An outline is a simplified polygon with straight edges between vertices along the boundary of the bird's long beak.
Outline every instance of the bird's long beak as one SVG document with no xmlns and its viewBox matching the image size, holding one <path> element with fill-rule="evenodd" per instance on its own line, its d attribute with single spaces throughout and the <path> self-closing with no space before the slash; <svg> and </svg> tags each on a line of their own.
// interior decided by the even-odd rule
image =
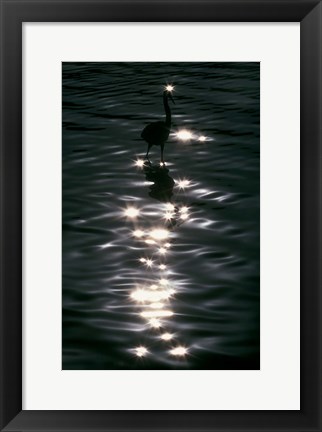
<svg viewBox="0 0 322 432">
<path fill-rule="evenodd" d="M 171 93 L 169 91 L 169 97 L 174 104 L 175 104 L 175 102 Z"/>
</svg>

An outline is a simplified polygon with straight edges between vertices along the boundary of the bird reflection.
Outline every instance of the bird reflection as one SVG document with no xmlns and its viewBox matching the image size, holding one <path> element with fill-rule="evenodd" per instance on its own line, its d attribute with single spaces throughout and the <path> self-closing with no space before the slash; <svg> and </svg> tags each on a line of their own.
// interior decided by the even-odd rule
<svg viewBox="0 0 322 432">
<path fill-rule="evenodd" d="M 144 165 L 143 170 L 146 180 L 152 183 L 149 187 L 150 190 L 149 195 L 152 198 L 156 199 L 161 202 L 170 202 L 173 195 L 173 190 L 175 183 L 174 179 L 169 175 L 169 170 L 165 166 L 161 166 L 149 164 L 148 165 Z"/>
</svg>

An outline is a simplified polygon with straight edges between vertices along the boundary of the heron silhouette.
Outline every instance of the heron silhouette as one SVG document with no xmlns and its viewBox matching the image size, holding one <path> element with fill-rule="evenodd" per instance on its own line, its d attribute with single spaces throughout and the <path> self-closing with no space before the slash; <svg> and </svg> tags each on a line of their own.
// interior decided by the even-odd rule
<svg viewBox="0 0 322 432">
<path fill-rule="evenodd" d="M 174 104 L 174 101 L 171 93 L 174 89 L 171 85 L 167 85 L 163 93 L 163 101 L 166 117 L 166 121 L 159 121 L 148 124 L 144 129 L 141 134 L 141 136 L 148 144 L 147 152 L 145 158 L 149 160 L 149 154 L 150 148 L 154 145 L 161 146 L 161 163 L 164 164 L 164 146 L 169 136 L 171 127 L 171 113 L 168 101 L 169 97 Z"/>
</svg>

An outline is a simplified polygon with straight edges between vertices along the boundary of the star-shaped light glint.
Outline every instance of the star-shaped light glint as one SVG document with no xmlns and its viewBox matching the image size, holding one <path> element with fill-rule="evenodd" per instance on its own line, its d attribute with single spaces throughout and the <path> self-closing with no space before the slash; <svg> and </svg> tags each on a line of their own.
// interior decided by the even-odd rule
<svg viewBox="0 0 322 432">
<path fill-rule="evenodd" d="M 144 167 L 144 160 L 142 159 L 138 159 L 135 161 L 135 165 L 140 168 Z"/>
<path fill-rule="evenodd" d="M 182 346 L 179 346 L 170 350 L 170 354 L 176 356 L 184 356 L 186 355 L 188 351 L 187 348 L 186 348 Z"/>
<path fill-rule="evenodd" d="M 148 350 L 144 347 L 142 346 L 135 348 L 135 352 L 138 357 L 143 357 L 148 354 Z"/>
<path fill-rule="evenodd" d="M 188 130 L 184 129 L 179 131 L 176 133 L 176 136 L 179 140 L 184 141 L 188 141 L 192 139 L 193 138 L 193 134 Z"/>
<path fill-rule="evenodd" d="M 198 141 L 203 142 L 205 142 L 207 139 L 207 137 L 202 135 L 198 137 Z"/>
<path fill-rule="evenodd" d="M 169 92 L 175 91 L 174 90 L 174 86 L 170 84 L 169 84 L 165 86 L 165 90 Z"/>
<path fill-rule="evenodd" d="M 124 215 L 130 218 L 136 218 L 139 214 L 140 213 L 139 209 L 138 209 L 134 207 L 128 207 L 128 208 L 124 210 Z"/>
</svg>

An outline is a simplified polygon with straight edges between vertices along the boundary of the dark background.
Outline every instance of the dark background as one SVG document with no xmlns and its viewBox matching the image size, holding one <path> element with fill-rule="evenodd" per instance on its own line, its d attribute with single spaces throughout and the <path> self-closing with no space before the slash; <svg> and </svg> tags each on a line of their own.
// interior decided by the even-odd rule
<svg viewBox="0 0 322 432">
<path fill-rule="evenodd" d="M 259 134 L 260 70 L 259 63 L 63 63 L 63 280 L 63 369 L 259 369 Z M 175 343 L 159 341 L 160 330 L 151 329 L 138 314 L 143 309 L 130 299 L 130 294 L 136 285 L 148 283 L 158 275 L 155 271 L 147 270 L 137 260 L 142 256 L 151 255 L 152 249 L 133 238 L 134 223 L 123 217 L 123 210 L 130 204 L 142 209 L 143 214 L 137 222 L 143 228 L 159 226 L 164 206 L 164 195 L 152 190 L 144 171 L 135 166 L 134 161 L 145 154 L 147 144 L 139 137 L 146 123 L 163 119 L 162 86 L 167 83 L 175 84 L 175 105 L 171 105 L 174 131 L 185 128 L 207 136 L 208 140 L 202 143 L 195 139 L 184 143 L 171 136 L 166 144 L 167 178 L 175 180 L 186 178 L 191 181 L 190 187 L 182 190 L 175 186 L 170 194 L 172 203 L 189 206 L 189 220 L 175 225 L 172 231 L 171 250 L 166 259 L 169 272 L 168 277 L 177 293 L 168 303 L 175 316 L 163 321 L 165 329 L 176 335 Z M 183 360 L 169 356 L 169 348 L 178 344 L 186 346 L 190 352 Z M 136 358 L 131 350 L 140 345 L 146 346 L 151 353 L 145 358 Z M 152 147 L 151 160 L 156 165 L 160 157 L 160 148 Z"/>
</svg>

